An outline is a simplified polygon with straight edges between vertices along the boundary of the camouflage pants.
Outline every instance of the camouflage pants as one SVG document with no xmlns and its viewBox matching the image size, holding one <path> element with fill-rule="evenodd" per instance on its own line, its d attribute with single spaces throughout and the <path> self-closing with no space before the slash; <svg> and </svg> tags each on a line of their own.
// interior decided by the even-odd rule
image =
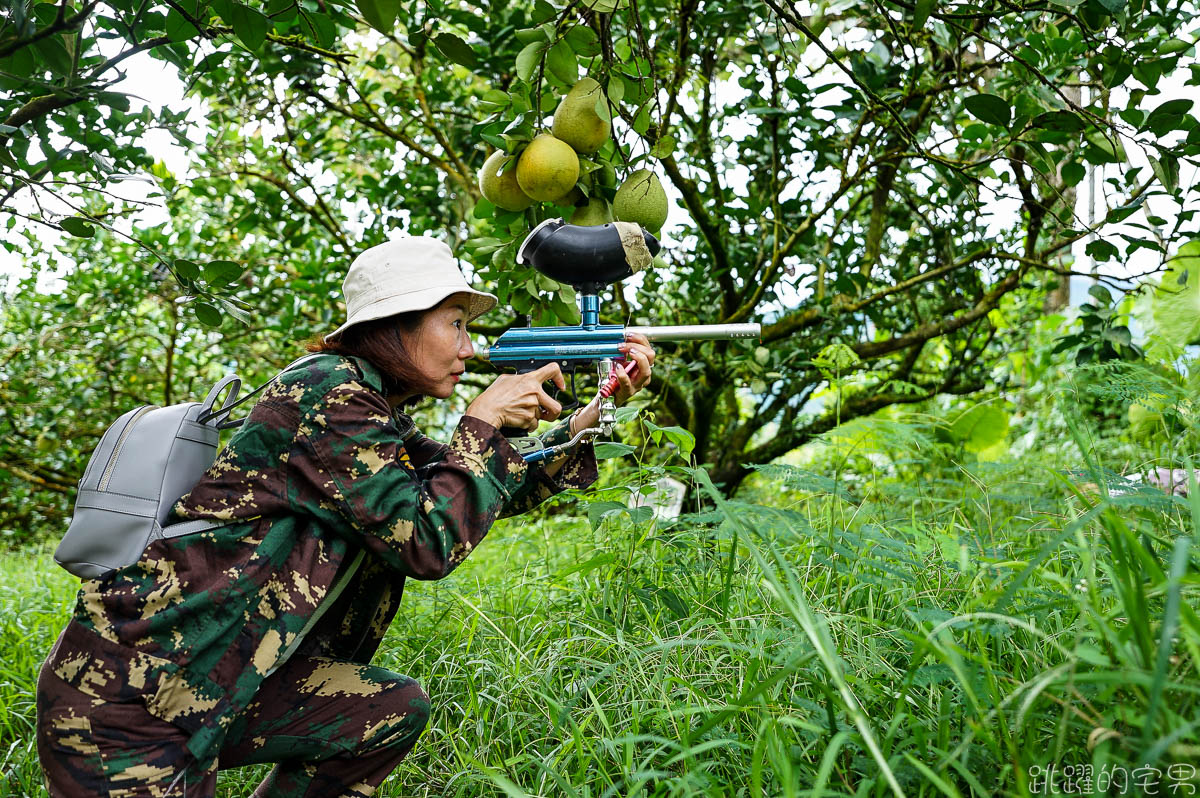
<svg viewBox="0 0 1200 798">
<path fill-rule="evenodd" d="M 129 701 L 127 688 L 118 702 L 105 696 L 103 686 L 86 682 L 71 684 L 54 671 L 58 645 L 40 672 L 37 697 L 37 747 L 50 797 L 145 798 L 168 796 L 203 798 L 214 796 L 217 770 L 254 764 L 279 763 L 254 793 L 255 798 L 369 797 L 411 749 L 428 721 L 428 699 L 415 681 L 381 668 L 325 658 L 296 656 L 264 681 L 252 704 L 233 722 L 217 763 L 206 773 L 182 772 L 191 760 L 185 749 L 186 732 L 149 714 L 139 701 Z"/>
</svg>

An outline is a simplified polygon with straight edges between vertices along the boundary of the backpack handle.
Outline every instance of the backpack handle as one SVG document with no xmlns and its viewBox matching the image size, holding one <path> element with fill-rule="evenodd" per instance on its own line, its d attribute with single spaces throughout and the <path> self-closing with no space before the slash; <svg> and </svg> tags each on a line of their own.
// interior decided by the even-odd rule
<svg viewBox="0 0 1200 798">
<path fill-rule="evenodd" d="M 237 428 L 243 424 L 245 419 L 229 420 L 228 416 L 231 411 L 256 395 L 277 379 L 281 375 L 295 367 L 318 357 L 324 353 L 319 352 L 306 355 L 294 361 L 272 378 L 241 398 L 231 401 L 237 394 L 240 389 L 240 378 L 228 376 L 214 387 L 203 404 L 206 409 L 197 420 L 200 423 L 205 423 L 211 419 L 220 417 L 215 426 L 221 430 Z M 223 387 L 233 380 L 237 380 L 237 384 L 224 404 L 217 410 L 212 410 L 212 402 Z"/>
<path fill-rule="evenodd" d="M 203 424 L 217 418 L 216 428 L 220 429 L 222 423 L 237 404 L 236 399 L 241 389 L 241 379 L 235 375 L 229 375 L 224 378 L 213 387 L 201 405 L 201 410 L 196 422 Z M 216 401 L 221 392 L 228 386 L 232 386 L 223 403 L 218 408 Z"/>
</svg>

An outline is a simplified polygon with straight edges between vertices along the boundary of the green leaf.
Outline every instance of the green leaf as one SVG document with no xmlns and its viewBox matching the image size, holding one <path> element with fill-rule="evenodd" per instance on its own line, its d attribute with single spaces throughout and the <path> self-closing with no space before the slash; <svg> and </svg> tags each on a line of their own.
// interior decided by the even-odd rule
<svg viewBox="0 0 1200 798">
<path fill-rule="evenodd" d="M 1107 261 L 1115 259 L 1121 254 L 1116 246 L 1102 239 L 1098 239 L 1086 244 L 1085 253 L 1097 261 Z"/>
<path fill-rule="evenodd" d="M 966 450 L 976 453 L 1002 442 L 1007 435 L 1009 424 L 1009 415 L 1002 409 L 994 405 L 974 405 L 959 416 L 951 426 L 950 432 L 955 439 L 963 443 Z"/>
<path fill-rule="evenodd" d="M 186 41 L 199 35 L 199 30 L 178 11 L 173 8 L 168 11 L 165 24 L 165 34 L 174 42 Z"/>
<path fill-rule="evenodd" d="M 628 506 L 622 503 L 613 501 L 601 501 L 589 503 L 587 509 L 589 523 L 594 531 L 600 526 L 604 519 L 615 514 L 628 513 L 629 509 Z M 603 444 L 598 444 L 596 448 L 599 449 Z"/>
<path fill-rule="evenodd" d="M 546 62 L 547 68 L 553 75 L 569 86 L 573 85 L 578 79 L 578 68 L 575 54 L 565 40 L 559 40 L 550 48 Z"/>
<path fill-rule="evenodd" d="M 195 263 L 189 260 L 183 259 L 177 259 L 172 262 L 172 268 L 178 279 L 193 281 L 199 278 L 201 273 L 200 267 Z"/>
<path fill-rule="evenodd" d="M 326 14 L 302 12 L 301 16 L 304 28 L 311 33 L 311 37 L 321 46 L 327 48 L 331 47 L 337 39 L 338 27 L 333 20 Z"/>
<path fill-rule="evenodd" d="M 1031 125 L 1036 128 L 1071 133 L 1082 132 L 1086 127 L 1083 121 L 1073 112 L 1065 110 L 1059 110 L 1039 114 L 1031 120 Z"/>
<path fill-rule="evenodd" d="M 615 414 L 616 423 L 625 423 L 634 420 L 640 413 L 640 409 L 636 407 L 625 406 L 616 409 Z M 561 291 L 564 301 L 574 306 L 577 300 L 575 290 L 569 286 L 565 286 Z"/>
<path fill-rule="evenodd" d="M 594 108 L 598 116 L 605 121 L 611 122 L 612 117 L 608 97 L 602 92 L 597 92 L 597 97 Z"/>
<path fill-rule="evenodd" d="M 859 355 L 848 345 L 841 343 L 835 343 L 825 346 L 813 359 L 813 363 L 823 370 L 827 370 L 831 372 L 839 372 L 862 361 Z"/>
<path fill-rule="evenodd" d="M 1159 48 L 1158 53 L 1161 56 L 1171 55 L 1187 51 L 1193 47 L 1192 43 L 1176 38 L 1166 40 Z"/>
<path fill-rule="evenodd" d="M 244 310 L 232 301 L 224 297 L 216 297 L 217 302 L 228 314 L 232 315 L 235 319 L 244 324 L 249 324 L 251 320 L 250 315 Z"/>
<path fill-rule="evenodd" d="M 923 28 L 936 4 L 936 0 L 916 0 L 912 22 L 912 30 L 919 30 Z"/>
<path fill-rule="evenodd" d="M 664 158 L 672 154 L 675 150 L 676 146 L 676 142 L 673 136 L 669 135 L 663 135 L 656 142 L 650 152 L 651 157 L 658 159 Z"/>
<path fill-rule="evenodd" d="M 1063 165 L 1061 174 L 1065 184 L 1069 186 L 1074 186 L 1081 182 L 1086 175 L 1086 167 L 1075 160 Z"/>
<path fill-rule="evenodd" d="M 1100 5 L 1111 14 L 1115 14 L 1121 11 L 1127 4 L 1127 0 L 1098 0 Z"/>
<path fill-rule="evenodd" d="M 1089 154 L 1099 156 L 1099 162 L 1106 163 L 1117 163 L 1125 160 L 1126 154 L 1122 143 L 1115 133 L 1106 134 L 1101 130 L 1095 130 L 1085 136 L 1086 140 L 1091 146 Z M 1089 158 L 1095 164 L 1096 160 Z"/>
<path fill-rule="evenodd" d="M 35 42 L 32 46 L 43 64 L 58 75 L 63 76 L 69 75 L 72 67 L 72 60 L 63 43 L 61 37 L 55 36 L 50 36 Z"/>
<path fill-rule="evenodd" d="M 15 78 L 22 79 L 30 77 L 37 68 L 37 60 L 31 47 L 24 47 L 19 49 L 7 58 L 0 59 L 0 71 L 12 74 Z"/>
<path fill-rule="evenodd" d="M 218 308 L 210 304 L 203 302 L 196 302 L 193 306 L 194 313 L 199 321 L 206 326 L 215 328 L 220 326 L 222 320 L 222 316 Z"/>
<path fill-rule="evenodd" d="M 687 603 L 682 599 L 670 587 L 655 587 L 653 594 L 678 620 L 688 617 L 690 613 Z M 646 520 L 653 516 L 653 508 L 645 507 L 638 508 L 641 511 L 649 510 L 650 512 Z M 635 522 L 642 523 L 645 521 L 639 521 L 635 515 Z"/>
<path fill-rule="evenodd" d="M 1106 328 L 1101 335 L 1107 340 L 1115 344 L 1126 346 L 1131 346 L 1132 342 L 1131 333 L 1127 327 L 1120 326 Z"/>
<path fill-rule="evenodd" d="M 523 44 L 528 44 L 538 42 L 544 43 L 549 42 L 553 32 L 552 25 L 548 31 L 546 25 L 530 28 L 520 29 L 515 32 L 516 39 Z"/>
<path fill-rule="evenodd" d="M 1105 54 L 1105 66 L 1102 72 L 1102 77 L 1106 88 L 1114 88 L 1123 83 L 1133 73 L 1134 63 L 1132 58 L 1127 57 L 1117 48 L 1108 48 L 1114 52 L 1111 58 L 1108 50 Z"/>
<path fill-rule="evenodd" d="M 260 11 L 238 3 L 234 3 L 231 10 L 231 17 L 228 21 L 237 36 L 247 48 L 253 51 L 259 50 L 262 46 L 270 26 L 268 19 Z"/>
<path fill-rule="evenodd" d="M 1096 299 L 1100 303 L 1106 306 L 1112 304 L 1113 300 L 1111 293 L 1103 286 L 1099 284 L 1094 284 L 1088 288 L 1088 294 Z"/>
<path fill-rule="evenodd" d="M 1111 209 L 1106 215 L 1105 221 L 1109 223 L 1114 223 L 1122 221 L 1140 210 L 1145 198 L 1143 197 L 1122 206 Z"/>
<path fill-rule="evenodd" d="M 559 13 L 555 6 L 546 0 L 535 0 L 534 6 L 532 14 L 532 19 L 535 23 L 540 24 L 551 21 L 557 17 Z"/>
<path fill-rule="evenodd" d="M 385 34 L 390 34 L 395 24 L 402 6 L 401 0 L 355 0 L 355 4 L 363 19 L 372 27 Z"/>
<path fill-rule="evenodd" d="M 526 83 L 530 82 L 536 67 L 540 59 L 545 46 L 545 42 L 534 42 L 525 46 L 517 56 L 515 65 L 518 79 Z"/>
<path fill-rule="evenodd" d="M 1189 99 L 1177 99 L 1166 101 L 1155 108 L 1146 119 L 1143 125 L 1143 129 L 1148 129 L 1157 134 L 1162 135 L 1180 126 L 1184 117 L 1195 103 Z"/>
<path fill-rule="evenodd" d="M 964 98 L 964 105 L 967 111 L 980 120 L 992 124 L 1007 127 L 1011 118 L 1011 106 L 1005 99 L 993 94 L 984 93 Z"/>
<path fill-rule="evenodd" d="M 438 50 L 452 61 L 473 70 L 478 64 L 478 59 L 476 53 L 465 41 L 451 33 L 443 32 L 436 35 L 433 41 Z"/>
<path fill-rule="evenodd" d="M 94 227 L 86 219 L 79 217 L 70 217 L 60 220 L 59 224 L 62 229 L 73 236 L 81 238 L 92 238 L 95 233 Z"/>
<path fill-rule="evenodd" d="M 607 95 L 613 106 L 619 105 L 625 94 L 625 82 L 616 76 L 612 76 L 608 82 L 606 89 Z"/>
<path fill-rule="evenodd" d="M 599 55 L 601 50 L 598 36 L 592 28 L 583 24 L 578 24 L 566 31 L 565 38 L 576 54 L 583 57 L 593 57 Z"/>
<path fill-rule="evenodd" d="M 651 439 L 656 443 L 661 443 L 664 438 L 674 444 L 686 455 L 691 453 L 695 446 L 695 438 L 691 433 L 679 426 L 659 427 L 647 420 L 644 422 L 650 430 Z"/>
<path fill-rule="evenodd" d="M 492 203 L 485 198 L 481 197 L 476 203 L 472 216 L 477 219 L 493 218 L 496 209 L 493 203 Z"/>
<path fill-rule="evenodd" d="M 1152 156 L 1148 156 L 1152 170 L 1162 185 L 1169 191 L 1175 191 L 1179 186 L 1179 163 L 1177 155 L 1167 154 L 1161 159 Z"/>
<path fill-rule="evenodd" d="M 207 263 L 203 268 L 203 278 L 209 285 L 223 285 L 231 283 L 242 275 L 244 267 L 235 262 L 226 260 L 217 260 Z"/>
<path fill-rule="evenodd" d="M 480 100 L 480 107 L 488 113 L 492 113 L 502 110 L 510 105 L 511 99 L 509 94 L 503 91 L 497 90 L 488 90 Z"/>
<path fill-rule="evenodd" d="M 627 0 L 581 0 L 581 4 L 585 7 L 599 13 L 612 13 L 619 8 L 623 8 L 627 4 Z"/>
<path fill-rule="evenodd" d="M 621 457 L 636 450 L 636 447 L 628 444 L 613 442 L 601 442 L 594 445 L 595 455 L 597 459 L 608 459 Z"/>
</svg>

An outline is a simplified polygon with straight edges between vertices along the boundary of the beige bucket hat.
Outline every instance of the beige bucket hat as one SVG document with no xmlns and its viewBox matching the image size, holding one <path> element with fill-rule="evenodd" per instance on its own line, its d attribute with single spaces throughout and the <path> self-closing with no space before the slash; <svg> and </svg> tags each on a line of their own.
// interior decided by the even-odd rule
<svg viewBox="0 0 1200 798">
<path fill-rule="evenodd" d="M 369 248 L 357 256 L 352 263 L 343 284 L 343 291 L 347 312 L 347 322 L 325 337 L 326 342 L 331 342 L 352 325 L 410 311 L 430 309 L 452 294 L 469 293 L 468 322 L 496 306 L 497 296 L 471 288 L 462 275 L 449 248 L 445 243 L 429 237 L 412 236 L 398 239 Z"/>
</svg>

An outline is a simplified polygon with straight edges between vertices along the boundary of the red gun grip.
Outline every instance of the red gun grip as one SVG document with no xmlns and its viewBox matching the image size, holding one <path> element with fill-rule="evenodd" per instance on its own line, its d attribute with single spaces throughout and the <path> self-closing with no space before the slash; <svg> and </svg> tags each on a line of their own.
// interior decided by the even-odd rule
<svg viewBox="0 0 1200 798">
<path fill-rule="evenodd" d="M 599 390 L 599 395 L 603 398 L 608 398 L 615 392 L 619 384 L 619 378 L 615 368 L 613 372 L 605 383 Z M 628 363 L 623 360 L 616 360 L 613 365 L 622 365 L 626 370 L 627 375 L 632 379 L 636 376 L 638 369 L 637 362 Z"/>
</svg>

